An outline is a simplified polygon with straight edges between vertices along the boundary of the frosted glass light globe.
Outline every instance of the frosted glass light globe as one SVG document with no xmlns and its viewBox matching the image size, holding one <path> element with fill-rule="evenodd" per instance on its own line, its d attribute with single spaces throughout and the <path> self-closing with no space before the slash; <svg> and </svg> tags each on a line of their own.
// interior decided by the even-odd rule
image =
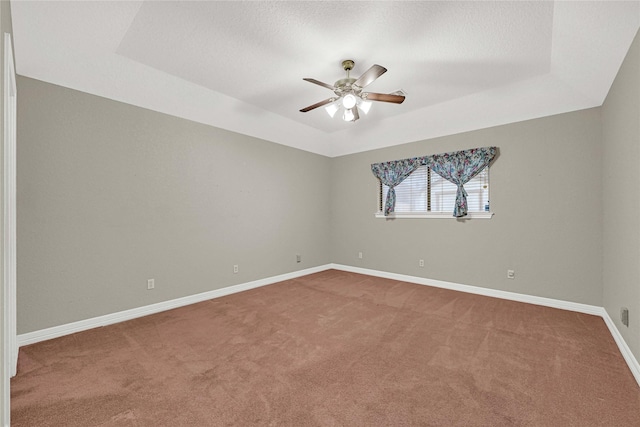
<svg viewBox="0 0 640 427">
<path fill-rule="evenodd" d="M 362 100 L 360 104 L 359 103 L 359 108 L 366 114 L 367 114 L 371 107 L 372 103 L 373 102 Z"/>
<path fill-rule="evenodd" d="M 333 118 L 335 114 L 338 110 L 339 108 L 337 104 L 337 103 L 334 102 L 325 107 L 326 112 Z"/>
<path fill-rule="evenodd" d="M 343 120 L 348 122 L 350 121 L 354 121 L 355 116 L 354 115 L 351 109 L 347 109 L 346 111 L 345 109 L 343 116 Z"/>
<path fill-rule="evenodd" d="M 343 104 L 344 108 L 349 109 L 353 108 L 356 104 L 356 97 L 352 94 L 348 93 L 350 94 L 345 95 L 343 99 Z"/>
</svg>

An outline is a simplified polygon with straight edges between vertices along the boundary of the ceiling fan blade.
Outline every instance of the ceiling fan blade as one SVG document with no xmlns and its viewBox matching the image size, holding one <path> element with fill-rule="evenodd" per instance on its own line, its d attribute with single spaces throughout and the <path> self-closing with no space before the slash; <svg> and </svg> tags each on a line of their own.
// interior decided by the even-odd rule
<svg viewBox="0 0 640 427">
<path fill-rule="evenodd" d="M 362 88 L 370 84 L 387 71 L 387 69 L 379 65 L 375 64 L 361 75 L 353 84 Z"/>
<path fill-rule="evenodd" d="M 309 78 L 303 78 L 303 80 L 316 84 L 331 90 L 335 90 L 335 87 L 331 85 L 321 82 L 315 79 Z"/>
<path fill-rule="evenodd" d="M 405 96 L 401 95 L 390 94 L 370 93 L 366 93 L 366 100 L 377 101 L 388 102 L 392 103 L 401 104 L 405 100 Z"/>
<path fill-rule="evenodd" d="M 300 112 L 307 112 L 312 110 L 330 103 L 334 101 L 336 99 L 332 98 L 331 98 L 324 100 L 312 105 L 307 107 L 300 110 Z"/>
</svg>

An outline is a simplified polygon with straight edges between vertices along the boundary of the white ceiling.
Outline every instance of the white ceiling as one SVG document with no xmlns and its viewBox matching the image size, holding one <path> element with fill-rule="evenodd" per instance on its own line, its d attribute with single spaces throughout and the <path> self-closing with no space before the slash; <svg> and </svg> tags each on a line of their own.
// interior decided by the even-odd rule
<svg viewBox="0 0 640 427">
<path fill-rule="evenodd" d="M 324 155 L 337 156 L 601 105 L 640 25 L 640 1 L 562 1 L 471 1 L 295 2 L 147 1 L 11 1 L 17 74 L 26 76 Z M 300 109 L 332 96 L 332 91 L 301 80 L 307 76 L 331 84 L 345 75 L 340 62 L 352 58 L 356 64 L 351 76 L 357 77 L 375 63 L 389 70 L 366 89 L 386 94 L 402 88 L 408 95 L 403 105 L 375 102 L 370 113 L 353 124 L 329 117 L 322 108 L 301 114 Z"/>
</svg>

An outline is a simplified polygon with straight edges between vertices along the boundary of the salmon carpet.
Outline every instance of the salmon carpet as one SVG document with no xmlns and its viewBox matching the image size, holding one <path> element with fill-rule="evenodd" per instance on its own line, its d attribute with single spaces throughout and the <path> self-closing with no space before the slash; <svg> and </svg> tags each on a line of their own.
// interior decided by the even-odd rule
<svg viewBox="0 0 640 427">
<path fill-rule="evenodd" d="M 19 373 L 11 382 L 12 426 L 462 426 L 640 426 L 640 390 L 601 317 L 333 270 L 323 272 L 113 325 L 79 333 L 20 348 Z"/>
</svg>

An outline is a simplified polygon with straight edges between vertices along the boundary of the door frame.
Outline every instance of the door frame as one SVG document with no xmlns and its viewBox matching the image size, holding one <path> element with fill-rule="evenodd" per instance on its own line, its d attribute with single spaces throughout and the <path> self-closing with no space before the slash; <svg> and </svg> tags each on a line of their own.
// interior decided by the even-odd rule
<svg viewBox="0 0 640 427">
<path fill-rule="evenodd" d="M 3 412 L 3 425 L 10 426 L 10 378 L 16 375 L 18 351 L 17 340 L 17 303 L 16 272 L 17 268 L 16 257 L 16 174 L 16 138 L 17 94 L 15 68 L 12 45 L 11 33 L 4 33 L 4 51 L 3 66 L 4 70 L 3 99 L 4 114 L 3 121 L 3 186 L 3 247 L 2 264 L 3 328 L 3 386 Z"/>
</svg>

